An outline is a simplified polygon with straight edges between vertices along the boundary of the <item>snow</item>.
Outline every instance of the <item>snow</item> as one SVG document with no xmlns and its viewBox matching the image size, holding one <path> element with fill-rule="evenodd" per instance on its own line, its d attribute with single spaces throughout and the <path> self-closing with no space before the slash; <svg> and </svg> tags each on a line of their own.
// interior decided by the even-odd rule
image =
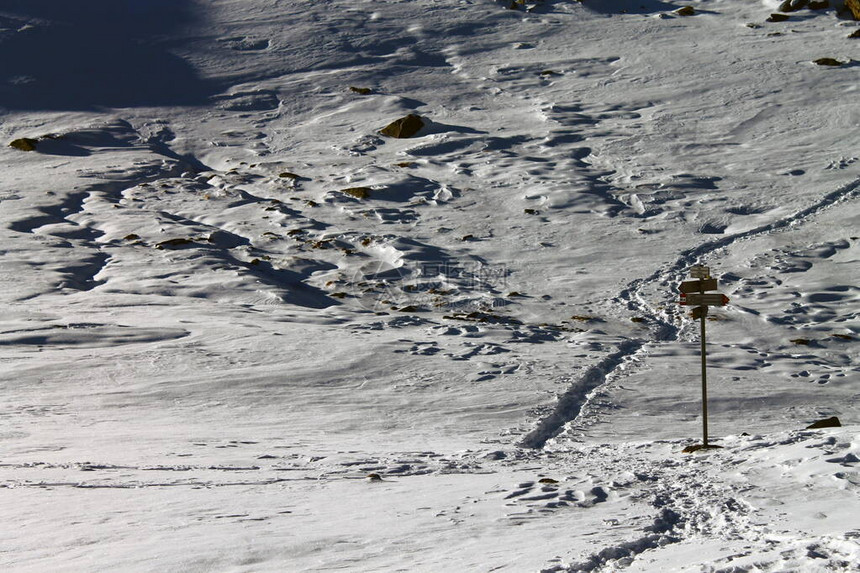
<svg viewBox="0 0 860 573">
<path fill-rule="evenodd" d="M 73 10 L 48 0 L 9 0 L 0 7 L 0 256 L 5 273 L 0 278 L 0 495 L 4 570 L 243 571 L 853 571 L 860 564 L 858 400 L 858 208 L 859 176 L 856 23 L 836 8 L 796 11 L 783 23 L 766 22 L 778 1 L 696 0 L 693 17 L 674 14 L 683 3 L 545 0 L 513 10 L 494 0 L 333 0 L 89 1 Z M 685 454 L 680 450 L 701 440 L 699 327 L 677 303 L 677 287 L 696 263 L 709 266 L 731 303 L 711 310 L 707 321 L 710 441 L 722 448 Z M 427 122 L 415 138 L 392 139 L 378 130 L 409 113 Z M 806 430 L 813 421 L 838 415 L 843 427 Z M 18 137 L 35 140 L 35 152 L 7 146 Z M 812 63 L 825 56 L 845 63 L 835 68 Z"/>
</svg>

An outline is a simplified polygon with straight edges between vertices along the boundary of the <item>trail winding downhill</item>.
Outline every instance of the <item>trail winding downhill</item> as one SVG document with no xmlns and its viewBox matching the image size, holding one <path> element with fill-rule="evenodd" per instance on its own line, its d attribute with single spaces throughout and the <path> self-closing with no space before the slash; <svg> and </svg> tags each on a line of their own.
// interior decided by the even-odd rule
<svg viewBox="0 0 860 573">
<path fill-rule="evenodd" d="M 671 263 L 655 271 L 649 276 L 631 281 L 614 300 L 646 319 L 651 326 L 650 331 L 655 343 L 668 343 L 677 341 L 681 330 L 667 313 L 656 309 L 646 301 L 641 291 L 646 285 L 657 284 L 666 292 L 673 292 L 689 267 L 698 263 L 704 263 L 709 256 L 738 242 L 789 229 L 806 222 L 823 211 L 857 198 L 860 193 L 860 178 L 825 195 L 810 206 L 766 224 L 685 250 Z M 620 375 L 621 367 L 635 355 L 647 353 L 647 341 L 637 338 L 624 340 L 617 345 L 617 349 L 597 364 L 589 368 L 562 393 L 553 409 L 539 420 L 535 426 L 518 444 L 523 447 L 541 449 L 551 439 L 560 433 L 568 423 L 580 419 L 591 398 L 609 378 Z"/>
</svg>

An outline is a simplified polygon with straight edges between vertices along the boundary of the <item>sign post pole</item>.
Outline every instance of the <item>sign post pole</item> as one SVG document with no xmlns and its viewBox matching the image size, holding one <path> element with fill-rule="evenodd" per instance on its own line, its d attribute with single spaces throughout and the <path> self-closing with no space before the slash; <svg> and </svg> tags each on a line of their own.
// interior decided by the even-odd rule
<svg viewBox="0 0 860 573">
<path fill-rule="evenodd" d="M 709 444 L 708 433 L 707 377 L 706 362 L 706 318 L 709 306 L 725 306 L 730 300 L 721 293 L 705 293 L 717 288 L 717 280 L 710 277 L 710 268 L 698 265 L 691 268 L 691 277 L 696 280 L 682 282 L 679 288 L 681 295 L 680 305 L 695 306 L 692 311 L 693 318 L 699 318 L 701 334 L 700 338 L 702 393 L 702 409 L 703 437 L 702 444 L 698 446 L 690 446 L 684 449 L 685 452 L 692 452 L 701 449 L 719 448 Z"/>
<path fill-rule="evenodd" d="M 702 312 L 700 317 L 701 333 L 701 364 L 702 386 L 702 406 L 703 428 L 703 447 L 708 449 L 708 417 L 707 394 L 706 354 L 706 313 Z"/>
</svg>

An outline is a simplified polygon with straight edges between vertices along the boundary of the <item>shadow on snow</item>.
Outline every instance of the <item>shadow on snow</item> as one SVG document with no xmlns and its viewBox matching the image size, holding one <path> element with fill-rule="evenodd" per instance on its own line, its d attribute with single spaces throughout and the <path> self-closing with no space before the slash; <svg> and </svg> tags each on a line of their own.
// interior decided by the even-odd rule
<svg viewBox="0 0 860 573">
<path fill-rule="evenodd" d="M 55 0 L 5 0 L 0 10 L 0 22 L 8 31 L 0 39 L 0 106 L 11 109 L 42 109 L 65 110 L 93 109 L 101 106 L 114 107 L 158 105 L 191 105 L 203 103 L 218 90 L 215 85 L 200 78 L 189 62 L 169 52 L 161 37 L 199 18 L 189 0 L 89 0 L 85 2 L 59 2 Z"/>
</svg>

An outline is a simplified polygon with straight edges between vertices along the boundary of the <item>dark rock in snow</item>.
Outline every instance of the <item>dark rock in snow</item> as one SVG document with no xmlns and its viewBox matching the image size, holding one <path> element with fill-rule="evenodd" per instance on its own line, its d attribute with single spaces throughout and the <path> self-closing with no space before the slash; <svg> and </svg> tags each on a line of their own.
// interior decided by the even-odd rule
<svg viewBox="0 0 860 573">
<path fill-rule="evenodd" d="M 395 138 L 408 138 L 417 134 L 425 125 L 425 123 L 420 116 L 414 114 L 410 114 L 393 122 L 379 131 L 383 135 Z"/>
<path fill-rule="evenodd" d="M 815 429 L 835 427 L 841 427 L 842 425 L 838 417 L 835 416 L 828 418 L 817 421 L 807 427 L 806 429 Z"/>
<path fill-rule="evenodd" d="M 782 22 L 790 19 L 789 15 L 777 13 L 773 13 L 767 20 L 767 22 Z"/>
<path fill-rule="evenodd" d="M 349 90 L 355 93 L 362 95 L 368 95 L 372 94 L 372 90 L 369 88 L 351 86 L 350 85 Z"/>
<path fill-rule="evenodd" d="M 157 243 L 155 246 L 156 249 L 162 249 L 178 247 L 193 244 L 193 242 L 191 239 L 183 238 L 173 238 Z"/>
<path fill-rule="evenodd" d="M 844 0 L 844 5 L 850 12 L 855 20 L 860 20 L 860 0 Z"/>
<path fill-rule="evenodd" d="M 681 16 L 691 16 L 696 14 L 695 9 L 691 6 L 687 5 L 674 11 L 675 14 Z"/>
<path fill-rule="evenodd" d="M 847 37 L 852 39 L 856 38 L 860 38 L 860 29 L 857 29 Z"/>
<path fill-rule="evenodd" d="M 784 0 L 779 7 L 779 12 L 790 12 L 800 10 L 808 4 L 808 0 Z"/>
<path fill-rule="evenodd" d="M 36 146 L 37 140 L 29 138 L 20 138 L 16 139 L 9 143 L 10 147 L 23 151 L 32 151 L 36 150 Z"/>
<path fill-rule="evenodd" d="M 843 65 L 843 63 L 833 58 L 821 58 L 814 60 L 814 63 L 821 66 L 839 66 Z"/>
<path fill-rule="evenodd" d="M 830 7 L 830 4 L 828 0 L 823 0 L 819 1 L 813 0 L 808 5 L 809 9 L 814 10 L 821 10 Z"/>
<path fill-rule="evenodd" d="M 354 197 L 358 199 L 367 199 L 370 197 L 370 193 L 371 189 L 368 187 L 354 187 L 352 188 L 346 188 L 339 191 L 342 193 Z"/>
</svg>

